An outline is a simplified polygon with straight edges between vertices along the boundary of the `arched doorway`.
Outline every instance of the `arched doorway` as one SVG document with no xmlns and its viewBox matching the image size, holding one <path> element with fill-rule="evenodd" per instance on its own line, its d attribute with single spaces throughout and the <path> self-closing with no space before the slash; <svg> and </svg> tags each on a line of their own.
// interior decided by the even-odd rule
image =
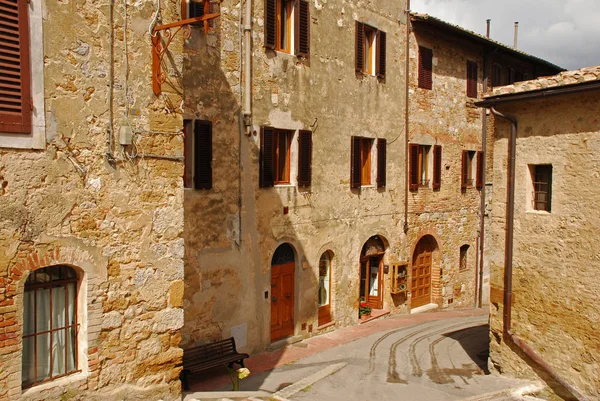
<svg viewBox="0 0 600 401">
<path fill-rule="evenodd" d="M 431 303 L 431 280 L 433 260 L 433 254 L 438 245 L 432 236 L 428 235 L 421 238 L 418 243 L 413 254 L 411 274 L 411 308 L 415 308 L 421 306 Z"/>
<path fill-rule="evenodd" d="M 294 334 L 294 284 L 295 262 L 295 254 L 294 249 L 290 244 L 284 243 L 277 248 L 273 256 L 271 263 L 271 341 L 275 341 L 282 338 L 288 337 Z"/>
<path fill-rule="evenodd" d="M 385 246 L 382 240 L 377 236 L 372 236 L 365 244 L 361 252 L 360 265 L 360 302 L 364 302 L 373 309 L 383 309 L 383 259 L 385 252 Z"/>
</svg>

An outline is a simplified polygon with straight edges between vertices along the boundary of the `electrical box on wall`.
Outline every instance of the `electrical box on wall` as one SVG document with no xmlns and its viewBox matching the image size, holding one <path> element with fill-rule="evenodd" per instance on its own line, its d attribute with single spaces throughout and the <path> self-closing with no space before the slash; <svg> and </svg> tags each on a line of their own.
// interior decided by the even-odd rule
<svg viewBox="0 0 600 401">
<path fill-rule="evenodd" d="M 391 264 L 390 289 L 390 294 L 401 294 L 407 292 L 407 271 L 408 263 L 395 263 Z"/>
<path fill-rule="evenodd" d="M 124 146 L 131 145 L 132 143 L 132 139 L 133 135 L 131 127 L 127 125 L 125 125 L 120 127 L 119 136 L 119 143 Z"/>
</svg>

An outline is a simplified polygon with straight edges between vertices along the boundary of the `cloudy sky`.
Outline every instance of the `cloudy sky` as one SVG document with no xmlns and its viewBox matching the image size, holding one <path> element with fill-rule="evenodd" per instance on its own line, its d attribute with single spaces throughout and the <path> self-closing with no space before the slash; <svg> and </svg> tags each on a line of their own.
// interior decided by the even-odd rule
<svg viewBox="0 0 600 401">
<path fill-rule="evenodd" d="M 519 21 L 518 49 L 549 61 L 567 69 L 576 69 L 588 66 L 600 65 L 600 0 L 411 0 L 411 11 L 426 13 L 484 35 L 486 28 L 486 19 L 491 19 L 491 38 L 508 45 L 513 45 L 514 29 L 514 22 Z"/>
</svg>

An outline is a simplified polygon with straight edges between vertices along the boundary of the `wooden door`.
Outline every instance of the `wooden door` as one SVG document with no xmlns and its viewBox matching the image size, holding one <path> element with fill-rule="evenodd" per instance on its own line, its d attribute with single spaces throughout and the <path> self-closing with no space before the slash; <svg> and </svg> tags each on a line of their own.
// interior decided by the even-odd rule
<svg viewBox="0 0 600 401">
<path fill-rule="evenodd" d="M 382 309 L 383 305 L 383 281 L 382 266 L 383 256 L 371 256 L 361 261 L 361 278 L 360 295 L 361 299 L 364 299 L 368 306 L 374 309 Z"/>
<path fill-rule="evenodd" d="M 433 250 L 430 244 L 426 241 L 422 241 L 417 246 L 413 259 L 411 285 L 411 307 L 414 308 L 428 304 L 431 302 L 431 274 Z"/>
<path fill-rule="evenodd" d="M 294 334 L 294 272 L 295 268 L 294 263 L 279 265 L 272 265 L 271 280 L 271 341 L 275 341 L 282 338 L 288 337 Z"/>
</svg>

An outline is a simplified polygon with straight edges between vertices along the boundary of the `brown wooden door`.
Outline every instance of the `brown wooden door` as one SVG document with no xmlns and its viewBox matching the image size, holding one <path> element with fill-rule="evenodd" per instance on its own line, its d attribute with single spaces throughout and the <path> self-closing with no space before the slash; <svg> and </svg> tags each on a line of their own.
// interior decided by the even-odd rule
<svg viewBox="0 0 600 401">
<path fill-rule="evenodd" d="M 278 265 L 272 265 L 271 282 L 271 341 L 275 341 L 282 338 L 288 337 L 294 334 L 294 273 L 295 267 L 293 262 L 288 264 Z"/>
<path fill-rule="evenodd" d="M 433 250 L 430 244 L 424 241 L 418 244 L 414 255 L 412 269 L 411 296 L 411 307 L 414 308 L 428 304 L 431 302 L 431 274 Z"/>
<path fill-rule="evenodd" d="M 382 309 L 383 305 L 383 281 L 382 266 L 383 256 L 370 256 L 361 262 L 361 277 L 360 296 L 362 300 L 363 298 L 369 307 L 376 309 Z"/>
</svg>

